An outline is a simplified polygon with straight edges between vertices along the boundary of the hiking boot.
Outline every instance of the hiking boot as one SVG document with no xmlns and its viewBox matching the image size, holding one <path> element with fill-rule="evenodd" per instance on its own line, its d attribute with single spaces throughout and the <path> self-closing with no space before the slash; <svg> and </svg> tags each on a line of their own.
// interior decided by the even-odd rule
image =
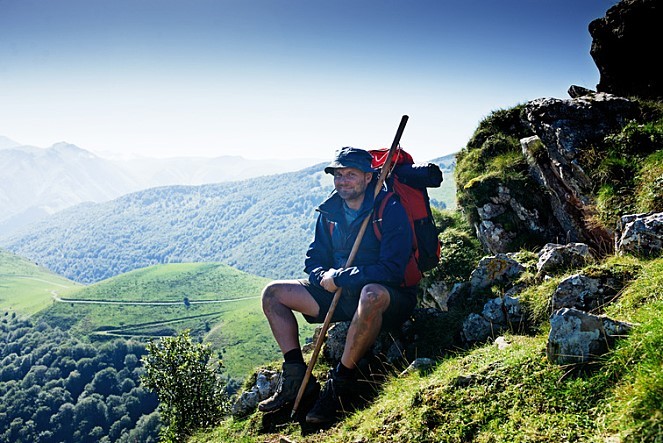
<svg viewBox="0 0 663 443">
<path fill-rule="evenodd" d="M 347 400 L 353 381 L 352 379 L 342 379 L 336 374 L 334 370 L 330 370 L 327 382 L 325 384 L 316 403 L 306 416 L 306 422 L 312 424 L 317 424 L 322 425 L 334 422 L 348 406 Z"/>
<path fill-rule="evenodd" d="M 301 363 L 283 363 L 276 391 L 272 396 L 264 400 L 257 405 L 260 412 L 273 412 L 281 409 L 287 406 L 293 405 L 307 370 L 307 366 Z M 317 394 L 320 388 L 318 382 L 312 374 L 303 393 L 303 398 Z"/>
</svg>

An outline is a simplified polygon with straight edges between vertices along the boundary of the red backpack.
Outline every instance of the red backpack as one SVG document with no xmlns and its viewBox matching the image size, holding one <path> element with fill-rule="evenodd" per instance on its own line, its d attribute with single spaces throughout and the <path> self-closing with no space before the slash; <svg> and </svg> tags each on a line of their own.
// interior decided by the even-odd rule
<svg viewBox="0 0 663 443">
<path fill-rule="evenodd" d="M 375 215 L 374 231 L 379 241 L 381 238 L 381 221 L 384 208 L 393 195 L 397 195 L 408 216 L 413 233 L 413 250 L 405 272 L 405 286 L 414 286 L 421 280 L 423 272 L 431 270 L 439 263 L 440 255 L 440 243 L 436 226 L 432 215 L 428 193 L 426 187 L 439 187 L 443 179 L 441 169 L 436 165 L 431 163 L 423 164 L 415 164 L 411 156 L 399 147 L 394 156 L 392 171 L 387 180 L 388 193 L 382 201 Z M 388 149 L 369 150 L 373 158 L 372 167 L 377 169 L 383 166 L 388 154 Z"/>
</svg>

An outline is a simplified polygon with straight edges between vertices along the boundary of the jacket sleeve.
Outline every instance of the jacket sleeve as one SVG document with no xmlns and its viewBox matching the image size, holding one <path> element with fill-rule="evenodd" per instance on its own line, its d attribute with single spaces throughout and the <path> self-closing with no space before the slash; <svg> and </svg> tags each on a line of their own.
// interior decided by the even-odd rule
<svg viewBox="0 0 663 443">
<path fill-rule="evenodd" d="M 324 273 L 333 266 L 333 253 L 331 239 L 331 234 L 329 230 L 327 222 L 322 214 L 319 213 L 315 228 L 314 240 L 310 244 L 306 254 L 304 272 L 308 274 L 310 283 L 320 287 L 320 282 Z"/>
<path fill-rule="evenodd" d="M 360 288 L 369 283 L 383 283 L 397 286 L 403 283 L 406 267 L 413 249 L 412 230 L 405 210 L 398 199 L 391 199 L 385 207 L 382 216 L 382 238 L 380 244 L 379 257 L 375 263 L 348 267 L 336 273 L 334 280 L 337 286 L 351 288 Z M 370 225 L 367 230 L 373 229 Z"/>
</svg>

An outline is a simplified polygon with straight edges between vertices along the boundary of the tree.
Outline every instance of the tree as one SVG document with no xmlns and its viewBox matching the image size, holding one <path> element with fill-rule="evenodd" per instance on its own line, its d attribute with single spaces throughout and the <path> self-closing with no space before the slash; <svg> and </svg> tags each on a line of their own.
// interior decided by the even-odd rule
<svg viewBox="0 0 663 443">
<path fill-rule="evenodd" d="M 188 329 L 175 336 L 151 342 L 147 345 L 148 354 L 143 357 L 145 372 L 141 377 L 142 383 L 149 389 L 157 393 L 160 402 L 159 410 L 165 426 L 161 429 L 160 434 L 164 441 L 175 442 L 182 441 L 195 430 L 212 425 L 219 421 L 228 410 L 228 401 L 221 375 L 223 366 L 221 361 L 210 362 L 212 352 L 209 344 L 194 343 L 191 339 Z"/>
<path fill-rule="evenodd" d="M 91 392 L 96 392 L 105 397 L 114 394 L 118 394 L 119 392 L 117 372 L 113 367 L 107 367 L 96 373 L 90 385 Z"/>
<path fill-rule="evenodd" d="M 74 408 L 74 424 L 83 436 L 91 432 L 97 425 L 103 429 L 107 426 L 107 408 L 101 395 L 95 393 L 77 402 Z"/>
</svg>

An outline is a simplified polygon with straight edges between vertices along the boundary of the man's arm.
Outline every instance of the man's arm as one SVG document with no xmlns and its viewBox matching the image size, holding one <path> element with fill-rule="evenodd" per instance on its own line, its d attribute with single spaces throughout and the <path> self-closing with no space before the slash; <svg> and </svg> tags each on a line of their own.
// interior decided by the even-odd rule
<svg viewBox="0 0 663 443">
<path fill-rule="evenodd" d="M 305 266 L 304 270 L 309 276 L 309 281 L 313 284 L 319 286 L 325 272 L 331 268 L 333 264 L 333 253 L 330 233 L 327 222 L 320 213 L 316 222 L 314 239 L 311 243 L 306 253 Z"/>
</svg>

